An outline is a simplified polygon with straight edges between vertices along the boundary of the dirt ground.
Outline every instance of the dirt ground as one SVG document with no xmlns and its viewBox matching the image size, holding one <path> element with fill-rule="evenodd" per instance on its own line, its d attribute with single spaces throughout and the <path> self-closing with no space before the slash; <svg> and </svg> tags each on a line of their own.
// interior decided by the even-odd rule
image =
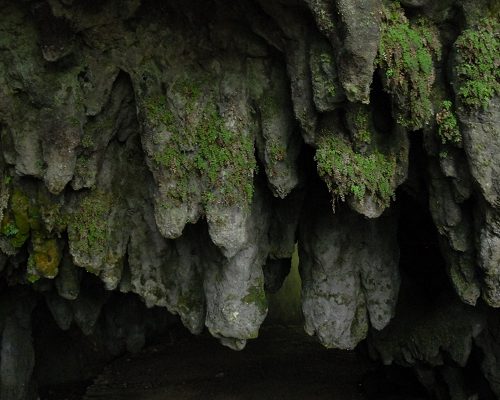
<svg viewBox="0 0 500 400">
<path fill-rule="evenodd" d="M 109 365 L 101 376 L 87 390 L 85 400 L 105 399 L 110 400 L 291 400 L 328 400 L 407 399 L 415 398 L 407 394 L 400 396 L 389 395 L 379 396 L 367 395 L 363 382 L 366 376 L 375 372 L 375 366 L 354 352 L 327 350 L 305 335 L 300 328 L 267 327 L 263 329 L 258 340 L 251 341 L 243 351 L 236 352 L 222 346 L 214 339 L 208 336 L 186 337 L 171 344 L 151 347 L 136 355 L 122 358 Z"/>
</svg>

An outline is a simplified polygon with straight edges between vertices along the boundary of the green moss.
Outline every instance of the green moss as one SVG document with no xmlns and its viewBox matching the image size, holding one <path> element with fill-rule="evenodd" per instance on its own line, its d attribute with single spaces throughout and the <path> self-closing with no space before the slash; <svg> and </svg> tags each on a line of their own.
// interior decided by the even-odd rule
<svg viewBox="0 0 500 400">
<path fill-rule="evenodd" d="M 94 146 L 94 142 L 91 136 L 92 135 L 87 134 L 84 134 L 81 140 L 81 145 L 85 148 L 91 148 Z"/>
<path fill-rule="evenodd" d="M 354 152 L 347 140 L 330 135 L 323 135 L 318 142 L 318 147 L 315 157 L 318 172 L 325 182 L 333 196 L 344 201 L 347 195 L 352 195 L 362 201 L 366 194 L 372 194 L 381 205 L 388 205 L 394 194 L 392 181 L 395 174 L 396 162 L 394 158 L 375 151 L 369 154 L 365 154 Z"/>
<path fill-rule="evenodd" d="M 286 154 L 286 149 L 284 145 L 279 143 L 275 140 L 269 140 L 268 145 L 268 152 L 271 157 L 273 162 L 280 162 L 285 160 Z"/>
<path fill-rule="evenodd" d="M 206 192 L 217 193 L 217 197 L 203 194 L 204 200 L 229 205 L 249 205 L 253 196 L 253 177 L 256 166 L 254 155 L 254 144 L 251 138 L 228 129 L 217 109 L 212 93 L 202 94 L 201 84 L 185 80 L 173 88 L 186 100 L 185 109 L 185 118 L 181 118 L 172 112 L 166 98 L 161 96 L 149 99 L 145 102 L 146 117 L 154 126 L 164 128 L 159 134 L 168 136 L 167 141 L 160 146 L 161 150 L 154 154 L 153 158 L 157 165 L 167 169 L 176 185 L 169 189 L 169 196 L 175 202 L 184 203 L 191 195 L 190 180 L 194 173 L 206 181 Z M 159 137 L 155 142 L 160 142 Z"/>
<path fill-rule="evenodd" d="M 446 100 L 442 102 L 441 109 L 436 115 L 436 120 L 438 127 L 438 134 L 443 144 L 451 143 L 452 144 L 460 144 L 462 140 L 459 128 L 457 119 L 453 111 L 451 101 Z"/>
<path fill-rule="evenodd" d="M 9 186 L 12 181 L 12 177 L 10 175 L 6 175 L 5 177 L 4 175 L 3 181 L 4 185 Z"/>
<path fill-rule="evenodd" d="M 316 22 L 320 30 L 323 34 L 328 35 L 335 30 L 335 24 L 333 18 L 332 12 L 329 8 L 328 5 L 323 2 L 315 0 L 307 2 L 309 7 L 315 16 Z"/>
<path fill-rule="evenodd" d="M 500 24 L 497 19 L 492 18 L 482 20 L 479 26 L 474 29 L 467 29 L 460 35 L 455 44 L 456 50 L 458 55 L 459 63 L 456 67 L 456 72 L 458 80 L 458 96 L 462 104 L 471 109 L 487 108 L 492 97 L 500 94 L 500 67 L 499 63 L 500 43 L 498 35 Z"/>
<path fill-rule="evenodd" d="M 47 239 L 39 235 L 33 235 L 32 242 L 33 248 L 28 263 L 28 277 L 41 276 L 48 278 L 54 278 L 58 273 L 58 267 L 62 257 L 61 250 L 56 239 Z"/>
<path fill-rule="evenodd" d="M 286 145 L 280 137 L 273 136 L 273 133 L 269 128 L 262 131 L 264 135 L 267 166 L 271 171 L 278 163 L 285 161 L 286 157 Z M 275 119 L 277 114 L 278 115 L 283 112 L 283 108 L 287 106 L 282 102 L 272 93 L 267 93 L 261 98 L 260 109 L 264 121 L 271 121 Z M 253 171 L 256 171 L 256 165 Z"/>
<path fill-rule="evenodd" d="M 247 304 L 255 304 L 260 312 L 263 314 L 267 313 L 268 308 L 266 295 L 262 285 L 256 285 L 249 288 L 248 293 L 242 300 Z"/>
<path fill-rule="evenodd" d="M 203 300 L 200 296 L 198 291 L 182 291 L 179 295 L 178 301 L 176 306 L 179 311 L 182 315 L 188 315 L 199 310 L 203 309 Z"/>
<path fill-rule="evenodd" d="M 67 120 L 67 123 L 71 126 L 76 128 L 80 128 L 82 125 L 80 119 L 75 116 L 69 116 Z"/>
<path fill-rule="evenodd" d="M 3 226 L 2 233 L 9 238 L 15 237 L 19 232 L 19 230 L 16 226 L 16 225 L 9 222 L 8 222 Z"/>
<path fill-rule="evenodd" d="M 329 53 L 321 53 L 319 57 L 320 63 L 323 70 L 327 71 L 332 68 L 335 62 L 332 57 Z M 321 82 L 316 82 L 319 84 L 324 84 L 325 92 L 326 90 L 327 95 L 333 98 L 337 95 L 337 86 L 335 81 L 330 80 L 326 80 Z"/>
<path fill-rule="evenodd" d="M 115 125 L 116 121 L 108 115 L 104 116 L 99 115 L 96 117 L 91 119 L 84 125 L 83 129 L 83 133 L 80 144 L 84 149 L 89 150 L 95 150 L 99 142 L 102 141 L 102 137 L 109 137 L 114 130 L 116 129 Z"/>
<path fill-rule="evenodd" d="M 357 143 L 361 143 L 370 144 L 371 142 L 371 137 L 370 120 L 371 116 L 369 110 L 361 106 L 356 112 L 354 116 L 354 139 Z"/>
<path fill-rule="evenodd" d="M 29 249 L 30 256 L 28 261 L 27 280 L 31 282 L 36 281 L 39 277 L 54 278 L 58 272 L 58 268 L 61 258 L 61 252 L 57 240 L 53 237 L 55 233 L 59 233 L 63 229 L 55 221 L 60 219 L 60 208 L 41 192 L 30 196 L 17 186 L 12 192 L 8 209 L 2 222 L 1 233 L 15 249 L 21 248 L 31 236 L 31 245 Z M 54 221 L 50 227 L 46 227 L 45 219 Z"/>
<path fill-rule="evenodd" d="M 325 45 L 320 43 L 311 49 L 310 61 L 310 65 L 314 96 L 317 102 L 324 105 L 328 104 L 329 107 L 333 107 L 333 104 L 341 101 L 341 97 L 342 89 L 338 80 L 335 61 L 332 54 L 330 53 L 331 49 L 329 45 Z"/>
<path fill-rule="evenodd" d="M 168 108 L 167 100 L 165 96 L 158 96 L 156 97 L 152 97 L 147 99 L 144 104 L 147 117 L 151 121 L 155 124 L 161 124 L 168 129 L 172 130 L 176 128 L 176 122 L 175 118 L 173 114 Z"/>
<path fill-rule="evenodd" d="M 100 255 L 105 254 L 108 235 L 107 224 L 107 219 L 113 204 L 112 198 L 111 194 L 100 191 L 93 191 L 83 198 L 79 205 L 79 208 L 68 217 L 68 236 L 70 241 L 76 250 L 88 254 Z"/>
<path fill-rule="evenodd" d="M 432 118 L 432 105 L 430 97 L 434 77 L 433 56 L 440 58 L 440 48 L 436 33 L 422 22 L 411 25 L 397 1 L 384 8 L 381 38 L 377 60 L 378 65 L 385 75 L 385 88 L 398 102 L 396 118 L 398 123 L 413 130 L 422 128 Z"/>
<path fill-rule="evenodd" d="M 6 237 L 12 246 L 17 249 L 23 246 L 23 245 L 29 237 L 30 233 L 30 218 L 29 214 L 30 208 L 30 201 L 26 194 L 17 188 L 12 191 L 12 193 L 9 204 L 9 208 L 5 214 L 1 224 L 1 234 Z"/>
<path fill-rule="evenodd" d="M 92 162 L 88 155 L 84 154 L 80 154 L 77 158 L 75 165 L 75 176 L 82 180 L 86 187 L 95 185 L 96 170 L 96 166 Z"/>
</svg>

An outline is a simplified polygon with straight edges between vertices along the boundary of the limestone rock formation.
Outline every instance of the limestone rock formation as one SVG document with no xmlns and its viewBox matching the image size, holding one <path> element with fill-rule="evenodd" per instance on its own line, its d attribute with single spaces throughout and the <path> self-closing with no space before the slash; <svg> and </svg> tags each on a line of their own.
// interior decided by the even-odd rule
<svg viewBox="0 0 500 400">
<path fill-rule="evenodd" d="M 38 385 L 58 379 L 37 367 L 54 361 L 75 366 L 74 349 L 61 355 L 45 333 L 74 336 L 90 356 L 102 361 L 127 351 L 137 352 L 148 339 L 171 328 L 172 313 L 195 335 L 206 330 L 228 347 L 241 351 L 248 340 L 257 338 L 268 311 L 266 293 L 277 291 L 288 273 L 294 248 L 299 248 L 305 330 L 327 347 L 351 350 L 368 337 L 373 357 L 413 368 L 432 394 L 443 381 L 451 398 L 461 399 L 468 390 L 461 370 L 476 360 L 471 354 L 481 353 L 481 374 L 498 398 L 498 319 L 494 312 L 500 305 L 500 71 L 499 9 L 497 0 L 449 0 L 438 2 L 419 0 L 163 0 L 0 0 L 0 399 L 35 399 Z M 69 369 L 67 379 L 89 379 L 91 362 Z"/>
</svg>

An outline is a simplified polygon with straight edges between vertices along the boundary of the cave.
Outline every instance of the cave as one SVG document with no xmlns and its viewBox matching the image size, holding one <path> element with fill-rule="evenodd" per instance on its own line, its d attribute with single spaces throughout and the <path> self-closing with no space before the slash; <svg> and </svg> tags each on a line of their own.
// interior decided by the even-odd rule
<svg viewBox="0 0 500 400">
<path fill-rule="evenodd" d="M 148 0 L 0 0 L 0 400 L 227 399 L 500 400 L 500 140 L 499 0 Z"/>
</svg>

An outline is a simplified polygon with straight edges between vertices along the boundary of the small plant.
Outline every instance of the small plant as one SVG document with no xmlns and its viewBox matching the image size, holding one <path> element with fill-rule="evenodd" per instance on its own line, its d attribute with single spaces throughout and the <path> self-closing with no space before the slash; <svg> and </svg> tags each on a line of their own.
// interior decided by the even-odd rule
<svg viewBox="0 0 500 400">
<path fill-rule="evenodd" d="M 159 135 L 169 134 L 168 141 L 161 146 L 161 150 L 154 154 L 153 158 L 159 168 L 166 168 L 172 175 L 173 186 L 167 188 L 170 199 L 179 203 L 185 202 L 190 197 L 190 180 L 194 173 L 207 183 L 207 191 L 216 192 L 218 196 L 202 194 L 205 204 L 217 202 L 228 205 L 249 205 L 253 196 L 253 177 L 256 170 L 253 139 L 247 135 L 237 133 L 228 128 L 218 110 L 211 91 L 203 92 L 201 84 L 188 80 L 176 83 L 172 88 L 185 100 L 186 117 L 182 118 L 173 114 L 167 100 L 164 96 L 148 99 L 145 104 L 147 118 L 153 125 L 163 129 L 156 129 Z"/>
<path fill-rule="evenodd" d="M 447 144 L 448 143 L 457 145 L 461 143 L 462 140 L 457 119 L 452 109 L 452 104 L 450 100 L 446 100 L 442 102 L 441 110 L 436 114 L 436 120 L 438 127 L 438 134 L 443 144 Z"/>
<path fill-rule="evenodd" d="M 270 140 L 268 144 L 268 150 L 269 154 L 272 158 L 271 162 L 272 161 L 277 162 L 284 161 L 286 156 L 286 148 L 275 140 Z"/>
<path fill-rule="evenodd" d="M 440 58 L 440 50 L 438 38 L 434 30 L 421 21 L 411 25 L 397 1 L 384 9 L 382 30 L 377 62 L 384 74 L 386 91 L 393 95 L 397 102 L 397 122 L 403 126 L 413 130 L 419 129 L 429 122 L 432 116 L 432 105 L 430 97 L 434 78 L 433 57 Z"/>
<path fill-rule="evenodd" d="M 493 96 L 500 94 L 500 42 L 499 35 L 500 23 L 493 18 L 482 20 L 479 26 L 475 29 L 467 29 L 460 35 L 455 44 L 459 62 L 456 68 L 457 77 L 459 82 L 458 92 L 458 96 L 462 104 L 470 109 L 487 108 Z"/>
<path fill-rule="evenodd" d="M 12 181 L 12 177 L 10 175 L 6 175 L 8 176 L 5 176 L 3 180 L 4 184 L 4 185 L 9 186 Z"/>
<path fill-rule="evenodd" d="M 17 188 L 13 190 L 9 203 L 9 206 L 4 215 L 1 225 L 0 233 L 8 239 L 11 245 L 15 248 L 21 248 L 29 237 L 31 226 L 34 222 L 34 219 L 30 212 L 31 207 L 29 197 L 23 192 Z"/>
<path fill-rule="evenodd" d="M 113 201 L 110 194 L 99 191 L 92 191 L 89 195 L 82 199 L 77 210 L 68 217 L 68 230 L 69 240 L 81 251 L 90 254 L 95 254 L 102 255 L 105 251 L 108 235 L 108 231 L 107 218 L 112 208 Z"/>
<path fill-rule="evenodd" d="M 81 145 L 85 148 L 91 148 L 94 146 L 94 142 L 90 134 L 84 134 L 81 140 Z"/>
<path fill-rule="evenodd" d="M 315 157 L 318 172 L 325 182 L 334 198 L 340 198 L 343 202 L 348 195 L 352 195 L 361 202 L 367 194 L 372 194 L 381 205 L 388 205 L 394 194 L 392 182 L 396 171 L 396 162 L 394 158 L 375 151 L 368 154 L 364 154 L 353 151 L 349 142 L 344 139 L 331 135 L 325 135 L 320 138 L 318 147 Z"/>
<path fill-rule="evenodd" d="M 14 237 L 19 233 L 19 229 L 13 224 L 12 223 L 8 223 L 2 228 L 2 232 L 6 237 L 10 238 Z"/>
<path fill-rule="evenodd" d="M 358 142 L 368 144 L 372 143 L 371 142 L 370 120 L 371 114 L 365 109 L 360 107 L 355 113 L 354 122 L 354 139 Z"/>
</svg>

